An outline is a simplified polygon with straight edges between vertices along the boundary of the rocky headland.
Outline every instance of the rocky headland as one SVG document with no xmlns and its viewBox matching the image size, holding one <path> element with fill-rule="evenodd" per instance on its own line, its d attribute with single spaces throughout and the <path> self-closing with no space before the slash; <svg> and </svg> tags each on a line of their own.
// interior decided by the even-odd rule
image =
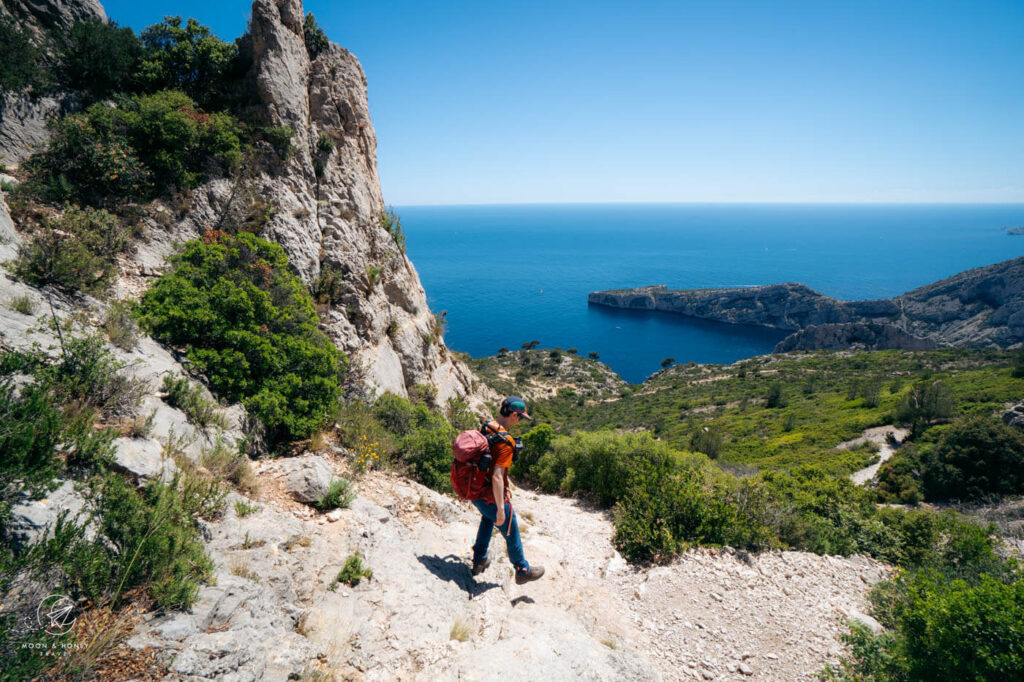
<svg viewBox="0 0 1024 682">
<path fill-rule="evenodd" d="M 588 303 L 625 309 L 661 311 L 725 323 L 768 327 L 795 332 L 777 345 L 775 352 L 849 348 L 923 350 L 942 346 L 1013 347 L 1024 341 L 1024 257 L 963 272 L 890 299 L 847 301 L 830 298 L 800 283 L 785 283 L 745 288 L 673 290 L 661 284 L 633 289 L 590 292 Z"/>
</svg>

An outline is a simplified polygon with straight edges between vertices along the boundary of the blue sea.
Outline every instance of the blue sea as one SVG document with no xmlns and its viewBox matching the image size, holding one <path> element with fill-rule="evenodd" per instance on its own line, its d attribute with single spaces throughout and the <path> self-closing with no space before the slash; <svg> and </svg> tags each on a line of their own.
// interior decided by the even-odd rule
<svg viewBox="0 0 1024 682">
<path fill-rule="evenodd" d="M 733 287 L 797 281 L 838 299 L 863 299 L 893 296 L 965 270 L 1024 255 L 1024 236 L 1010 236 L 1002 228 L 1024 226 L 1024 205 L 979 205 L 575 204 L 567 205 L 397 206 L 406 235 L 408 252 L 419 273 L 433 311 L 447 310 L 447 345 L 476 357 L 495 354 L 502 346 L 513 350 L 536 338 L 542 348 L 577 348 L 582 355 L 593 351 L 629 382 L 638 382 L 659 369 L 662 360 L 726 363 L 769 352 L 785 334 L 774 330 L 706 322 L 664 313 L 616 310 L 587 304 L 589 291 L 663 284 L 671 288 Z"/>
</svg>

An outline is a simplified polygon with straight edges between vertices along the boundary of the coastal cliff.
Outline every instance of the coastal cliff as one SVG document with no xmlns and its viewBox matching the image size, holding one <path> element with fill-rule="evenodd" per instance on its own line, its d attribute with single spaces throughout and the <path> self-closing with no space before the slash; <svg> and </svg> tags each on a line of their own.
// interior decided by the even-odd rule
<svg viewBox="0 0 1024 682">
<path fill-rule="evenodd" d="M 588 303 L 632 310 L 654 310 L 728 323 L 768 327 L 796 332 L 776 346 L 776 352 L 857 347 L 873 349 L 899 349 L 916 350 L 942 346 L 1011 347 L 1024 341 L 1024 257 L 966 271 L 890 299 L 844 301 L 828 297 L 800 283 L 786 283 L 744 288 L 673 290 L 661 285 L 624 290 L 609 290 L 589 293 Z"/>
</svg>

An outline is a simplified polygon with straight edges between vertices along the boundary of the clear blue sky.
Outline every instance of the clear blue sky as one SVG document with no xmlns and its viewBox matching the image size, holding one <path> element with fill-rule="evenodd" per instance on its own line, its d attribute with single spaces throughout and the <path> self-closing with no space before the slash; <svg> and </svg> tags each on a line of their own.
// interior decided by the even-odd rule
<svg viewBox="0 0 1024 682">
<path fill-rule="evenodd" d="M 353 51 L 366 70 L 385 201 L 396 205 L 543 202 L 750 201 L 839 202 L 1024 202 L 1024 0 L 966 0 L 962 2 L 890 0 L 634 2 L 569 1 L 463 2 L 308 0 L 304 8 L 314 13 L 330 39 Z M 139 30 L 169 14 L 195 17 L 228 41 L 244 31 L 251 4 L 242 0 L 137 2 L 105 1 L 109 18 Z"/>
</svg>

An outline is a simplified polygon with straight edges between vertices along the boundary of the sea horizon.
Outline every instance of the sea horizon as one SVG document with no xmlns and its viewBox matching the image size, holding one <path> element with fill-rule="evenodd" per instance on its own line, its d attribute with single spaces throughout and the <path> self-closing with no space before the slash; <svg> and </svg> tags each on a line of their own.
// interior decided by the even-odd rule
<svg viewBox="0 0 1024 682">
<path fill-rule="evenodd" d="M 582 356 L 592 351 L 632 384 L 658 370 L 666 357 L 680 362 L 725 363 L 770 352 L 786 332 L 705 322 L 667 313 L 622 311 L 587 304 L 588 292 L 662 284 L 671 289 L 726 288 L 798 281 L 828 296 L 843 300 L 889 298 L 967 270 L 1024 255 L 1024 236 L 1008 235 L 1003 228 L 1024 225 L 1024 203 L 877 204 L 660 202 L 633 203 L 396 205 L 407 237 L 408 254 L 419 273 L 433 311 L 447 311 L 446 342 L 450 348 L 478 358 L 537 339 L 544 348 L 577 348 Z"/>
</svg>

